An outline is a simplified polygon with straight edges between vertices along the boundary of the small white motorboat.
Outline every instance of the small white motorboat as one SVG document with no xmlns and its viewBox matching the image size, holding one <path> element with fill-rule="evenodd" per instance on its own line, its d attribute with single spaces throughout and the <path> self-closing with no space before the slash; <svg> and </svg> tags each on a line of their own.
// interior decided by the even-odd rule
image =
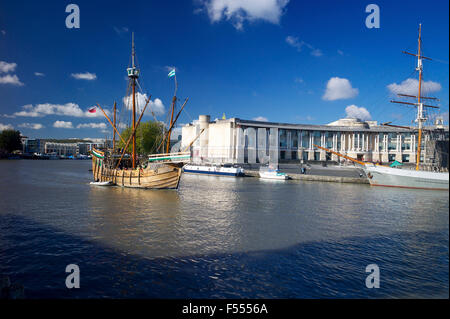
<svg viewBox="0 0 450 319">
<path fill-rule="evenodd" d="M 112 182 L 108 181 L 105 181 L 101 182 L 90 182 L 90 185 L 101 186 L 110 186 L 115 185 Z"/>
<path fill-rule="evenodd" d="M 279 169 L 278 169 L 271 166 L 267 167 L 261 167 L 259 173 L 260 178 L 265 179 L 284 180 L 290 179 L 288 178 L 290 177 L 286 174 L 279 171 Z"/>
</svg>

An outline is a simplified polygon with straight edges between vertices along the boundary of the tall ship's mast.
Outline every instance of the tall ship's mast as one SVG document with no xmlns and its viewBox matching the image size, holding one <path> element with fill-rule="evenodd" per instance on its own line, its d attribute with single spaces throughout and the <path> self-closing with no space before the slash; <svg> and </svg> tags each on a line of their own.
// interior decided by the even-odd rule
<svg viewBox="0 0 450 319">
<path fill-rule="evenodd" d="M 423 67 L 423 59 L 431 60 L 431 58 L 426 57 L 422 55 L 421 23 L 419 24 L 418 47 L 417 54 L 412 53 L 403 51 L 403 53 L 417 57 L 417 63 L 416 70 L 419 74 L 418 85 L 418 92 L 417 96 L 410 95 L 404 94 L 398 94 L 398 96 L 403 97 L 408 97 L 417 98 L 417 103 L 412 103 L 400 101 L 392 101 L 390 102 L 404 104 L 413 105 L 417 107 L 417 112 L 416 121 L 418 125 L 418 142 L 416 156 L 416 170 L 419 170 L 421 155 L 422 138 L 423 132 L 424 124 L 427 120 L 426 115 L 425 117 L 424 107 L 435 108 L 440 108 L 436 106 L 423 104 L 423 100 L 434 100 L 438 101 L 438 99 L 433 97 L 426 97 L 422 96 Z"/>
<path fill-rule="evenodd" d="M 136 94 L 136 81 L 139 76 L 139 69 L 136 68 L 135 61 L 135 52 L 134 35 L 134 31 L 132 34 L 132 67 L 127 69 L 128 76 L 131 82 L 132 90 L 132 126 L 131 128 L 133 133 L 132 136 L 132 168 L 135 169 L 136 167 L 136 129 L 135 131 L 136 125 L 136 100 L 135 102 Z"/>
<path fill-rule="evenodd" d="M 421 152 L 421 148 L 422 132 L 423 124 L 426 120 L 423 113 L 423 103 L 421 103 L 421 93 L 422 81 L 423 65 L 422 60 L 423 58 L 421 54 L 421 24 L 419 24 L 418 48 L 417 59 L 417 66 L 416 70 L 420 73 L 419 74 L 418 95 L 417 96 L 418 101 L 417 106 L 417 119 L 419 131 L 418 132 L 418 144 L 417 151 L 416 166 L 416 170 L 419 170 L 420 158 Z"/>
</svg>

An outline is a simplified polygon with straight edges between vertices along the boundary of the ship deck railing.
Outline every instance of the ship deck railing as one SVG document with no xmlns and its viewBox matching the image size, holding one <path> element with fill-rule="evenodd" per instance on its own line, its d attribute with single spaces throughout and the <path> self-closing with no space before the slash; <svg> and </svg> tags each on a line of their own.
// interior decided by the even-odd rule
<svg viewBox="0 0 450 319">
<path fill-rule="evenodd" d="M 171 153 L 153 154 L 148 156 L 149 163 L 150 162 L 170 162 L 177 163 L 190 161 L 191 157 L 191 156 L 190 152 L 174 152 L 176 153 Z"/>
</svg>

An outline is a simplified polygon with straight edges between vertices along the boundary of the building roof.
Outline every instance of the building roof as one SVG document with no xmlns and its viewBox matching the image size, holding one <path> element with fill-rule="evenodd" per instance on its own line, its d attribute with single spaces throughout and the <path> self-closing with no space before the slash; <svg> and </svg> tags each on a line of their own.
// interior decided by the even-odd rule
<svg viewBox="0 0 450 319">
<path fill-rule="evenodd" d="M 231 118 L 229 119 L 217 119 L 213 121 L 209 123 L 219 123 L 230 122 L 247 127 L 264 128 L 274 128 L 294 130 L 328 131 L 333 132 L 364 132 L 387 133 L 396 133 L 400 132 L 409 133 L 419 130 L 415 127 L 407 128 L 395 127 L 383 125 L 378 125 L 376 121 L 363 121 L 358 119 L 348 118 L 340 119 L 325 125 L 309 124 L 300 124 L 284 123 L 248 120 L 237 118 Z M 449 125 L 435 125 L 425 127 L 426 130 L 439 130 L 449 131 Z M 194 126 L 198 124 L 199 120 L 194 120 L 193 122 L 185 125 L 185 127 Z"/>
<path fill-rule="evenodd" d="M 267 122 L 250 120 L 246 120 L 235 118 L 235 123 L 238 125 L 243 125 L 249 127 L 256 127 L 275 128 L 299 130 L 331 131 L 362 132 L 406 132 L 404 133 L 416 131 L 418 128 L 410 128 L 412 129 L 394 127 L 379 125 L 374 125 L 375 121 L 366 122 L 354 119 L 342 119 L 331 123 L 327 125 L 303 124 L 296 124 L 272 122 Z M 428 129 L 438 129 L 435 127 L 425 127 Z M 442 128 L 447 131 L 450 129 L 446 126 Z"/>
</svg>

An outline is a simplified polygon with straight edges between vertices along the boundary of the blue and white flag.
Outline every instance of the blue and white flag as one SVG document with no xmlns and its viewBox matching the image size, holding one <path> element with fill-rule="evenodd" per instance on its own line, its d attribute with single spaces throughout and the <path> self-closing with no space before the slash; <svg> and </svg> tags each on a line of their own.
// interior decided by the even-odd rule
<svg viewBox="0 0 450 319">
<path fill-rule="evenodd" d="M 175 69 L 173 69 L 173 70 L 169 72 L 168 77 L 170 78 L 174 76 L 175 76 Z"/>
</svg>

